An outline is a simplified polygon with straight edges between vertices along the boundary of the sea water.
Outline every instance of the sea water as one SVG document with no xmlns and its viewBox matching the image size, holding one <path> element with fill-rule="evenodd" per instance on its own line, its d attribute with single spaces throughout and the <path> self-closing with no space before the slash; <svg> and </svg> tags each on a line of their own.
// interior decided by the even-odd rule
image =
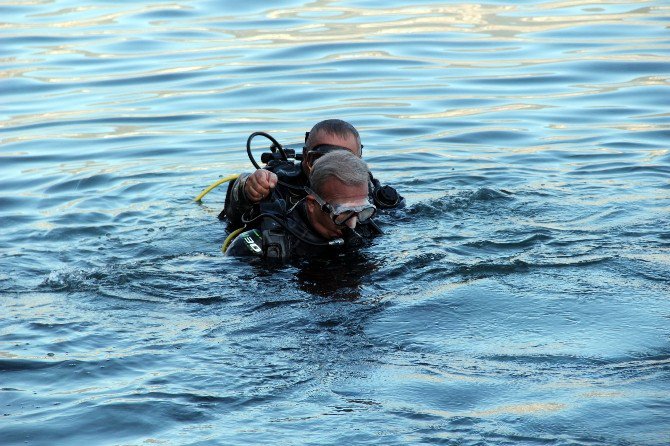
<svg viewBox="0 0 670 446">
<path fill-rule="evenodd" d="M 94 2 L 19 0 L 0 2 L 0 445 L 129 445 L 368 444 L 399 445 L 664 445 L 670 443 L 670 33 L 670 7 L 666 1 L 390 1 L 187 1 Z M 273 266 L 224 257 L 220 251 L 227 227 L 216 218 L 225 197 L 225 185 L 195 204 L 193 198 L 216 179 L 253 169 L 244 150 L 248 134 L 265 130 L 284 144 L 299 144 L 313 124 L 325 118 L 343 118 L 360 129 L 366 160 L 377 178 L 401 191 L 408 205 L 377 218 L 385 233 L 356 257 Z"/>
</svg>

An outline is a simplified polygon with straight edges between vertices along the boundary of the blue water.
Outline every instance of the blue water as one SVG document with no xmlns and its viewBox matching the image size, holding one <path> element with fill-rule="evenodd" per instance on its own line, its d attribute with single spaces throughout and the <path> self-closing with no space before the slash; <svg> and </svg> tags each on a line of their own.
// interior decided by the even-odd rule
<svg viewBox="0 0 670 446">
<path fill-rule="evenodd" d="M 670 7 L 665 1 L 544 1 L 465 3 L 425 1 L 284 1 L 278 6 L 262 1 L 82 2 L 0 2 L 0 445 L 128 445 L 369 444 L 392 445 L 664 445 L 670 443 Z M 243 148 L 249 133 L 267 130 L 283 143 L 299 143 L 314 122 L 333 117 L 349 120 L 361 131 L 365 158 L 378 178 L 402 191 L 408 206 L 379 218 L 387 233 L 355 258 L 268 268 L 221 256 L 219 249 L 227 233 L 216 217 L 225 196 L 223 188 L 209 194 L 200 206 L 192 198 L 217 178 L 252 169 Z"/>
</svg>

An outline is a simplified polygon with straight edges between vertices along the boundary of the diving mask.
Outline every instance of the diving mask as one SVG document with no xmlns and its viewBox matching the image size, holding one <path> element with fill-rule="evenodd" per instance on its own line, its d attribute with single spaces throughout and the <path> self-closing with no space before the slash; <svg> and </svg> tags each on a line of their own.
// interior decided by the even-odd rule
<svg viewBox="0 0 670 446">
<path fill-rule="evenodd" d="M 375 215 L 376 211 L 376 207 L 368 202 L 364 204 L 356 206 L 340 205 L 332 205 L 324 200 L 311 189 L 309 187 L 305 187 L 306 192 L 314 197 L 323 211 L 329 214 L 331 219 L 336 225 L 341 226 L 353 217 L 357 217 L 359 222 L 365 222 Z"/>
</svg>

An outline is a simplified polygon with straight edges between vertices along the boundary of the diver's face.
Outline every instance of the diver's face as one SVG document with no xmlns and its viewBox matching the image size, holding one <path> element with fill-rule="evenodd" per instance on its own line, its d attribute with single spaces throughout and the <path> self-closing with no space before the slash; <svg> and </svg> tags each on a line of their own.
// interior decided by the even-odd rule
<svg viewBox="0 0 670 446">
<path fill-rule="evenodd" d="M 344 184 L 335 178 L 329 178 L 324 185 L 323 189 L 320 194 L 322 199 L 329 203 L 334 207 L 354 207 L 369 204 L 368 197 L 368 185 L 364 184 L 352 186 Z M 308 217 L 313 227 L 320 235 L 329 240 L 335 238 L 342 237 L 342 226 L 339 226 L 334 223 L 329 213 L 322 210 L 321 207 L 313 196 L 308 195 L 306 200 L 306 206 Z M 353 217 L 345 222 L 345 225 L 353 229 L 357 223 L 357 217 Z"/>
<path fill-rule="evenodd" d="M 340 136 L 323 131 L 318 131 L 312 141 L 311 147 L 315 147 L 319 145 L 325 144 L 339 146 L 347 149 L 360 158 L 361 156 L 361 151 L 359 145 L 355 136 L 349 132 L 345 138 Z M 305 158 L 302 162 L 302 168 L 306 175 L 310 174 L 312 166 Z"/>
</svg>

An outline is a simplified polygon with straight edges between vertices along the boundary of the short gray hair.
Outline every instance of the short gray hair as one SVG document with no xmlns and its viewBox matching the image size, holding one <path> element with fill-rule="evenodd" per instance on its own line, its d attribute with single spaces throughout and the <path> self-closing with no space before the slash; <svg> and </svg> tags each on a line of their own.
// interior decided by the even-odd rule
<svg viewBox="0 0 670 446">
<path fill-rule="evenodd" d="M 319 195 L 322 193 L 324 185 L 329 178 L 335 178 L 346 185 L 354 186 L 363 184 L 367 185 L 369 180 L 369 171 L 366 163 L 361 159 L 348 150 L 335 150 L 318 158 L 315 162 L 309 178 L 311 187 Z"/>
</svg>

